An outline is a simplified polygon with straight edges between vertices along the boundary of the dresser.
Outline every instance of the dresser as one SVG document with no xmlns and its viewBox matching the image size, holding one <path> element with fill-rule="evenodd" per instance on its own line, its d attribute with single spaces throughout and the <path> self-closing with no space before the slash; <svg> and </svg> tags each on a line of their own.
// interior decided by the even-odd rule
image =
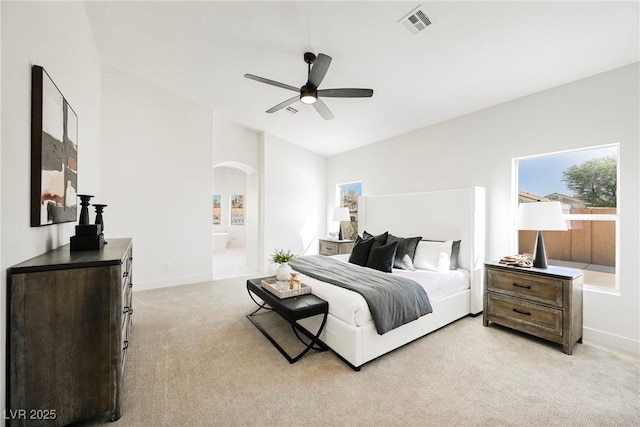
<svg viewBox="0 0 640 427">
<path fill-rule="evenodd" d="M 492 322 L 563 345 L 563 352 L 571 356 L 575 342 L 582 342 L 583 313 L 583 274 L 581 270 L 549 266 L 548 269 L 511 267 L 496 263 L 485 263 L 485 281 L 483 323 L 486 327 Z"/>
<path fill-rule="evenodd" d="M 7 406 L 5 418 L 9 426 L 60 426 L 102 414 L 112 422 L 120 418 L 123 392 L 123 380 L 132 314 L 132 239 L 109 239 L 102 250 L 71 252 L 68 245 L 8 268 L 7 333 Z"/>
<path fill-rule="evenodd" d="M 339 240 L 319 239 L 319 254 L 327 256 L 333 255 L 344 254 L 350 254 L 352 250 L 354 242 L 353 240 Z"/>
</svg>

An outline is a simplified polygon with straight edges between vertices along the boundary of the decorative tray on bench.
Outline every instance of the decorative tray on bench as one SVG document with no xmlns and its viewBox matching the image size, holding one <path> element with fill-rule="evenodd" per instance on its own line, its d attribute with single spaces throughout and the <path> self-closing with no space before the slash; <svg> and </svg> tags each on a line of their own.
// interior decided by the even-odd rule
<svg viewBox="0 0 640 427">
<path fill-rule="evenodd" d="M 301 282 L 299 286 L 296 284 L 294 288 L 290 289 L 288 281 L 278 281 L 274 278 L 269 279 L 263 279 L 261 282 L 262 288 L 268 291 L 273 294 L 279 298 L 287 298 L 311 293 L 311 287 Z"/>
</svg>

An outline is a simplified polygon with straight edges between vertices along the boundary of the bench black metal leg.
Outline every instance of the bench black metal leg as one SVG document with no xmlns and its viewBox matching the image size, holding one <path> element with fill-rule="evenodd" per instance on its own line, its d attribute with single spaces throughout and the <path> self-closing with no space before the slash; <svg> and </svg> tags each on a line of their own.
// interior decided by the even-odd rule
<svg viewBox="0 0 640 427">
<path fill-rule="evenodd" d="M 323 347 L 318 351 L 325 351 L 326 349 L 319 340 L 319 337 L 324 327 L 327 318 L 327 314 L 324 314 L 322 323 L 317 333 L 309 343 L 310 344 L 305 344 L 306 348 L 296 356 L 292 357 L 264 330 L 253 317 L 256 312 L 263 307 L 259 307 L 258 309 L 246 316 L 254 325 L 288 361 L 292 364 L 296 362 L 305 355 L 308 351 L 312 349 L 314 344 L 317 344 Z M 292 328 L 300 327 L 294 321 Z"/>
<path fill-rule="evenodd" d="M 306 354 L 309 350 L 313 349 L 319 351 L 326 351 L 327 349 L 319 339 L 319 337 L 326 323 L 328 313 L 324 313 L 322 322 L 315 336 L 297 324 L 295 320 L 293 321 L 286 319 L 290 324 L 297 338 L 305 345 L 305 349 L 300 352 L 297 356 L 291 357 L 259 324 L 253 317 L 257 313 L 262 309 L 274 311 L 273 309 L 267 306 L 266 302 L 259 303 L 254 297 L 253 293 L 247 288 L 250 297 L 258 307 L 246 316 L 254 325 L 291 364 L 296 362 Z M 304 342 L 298 334 L 297 329 L 303 332 L 310 340 L 308 344 Z M 315 343 L 318 347 L 313 347 Z"/>
</svg>

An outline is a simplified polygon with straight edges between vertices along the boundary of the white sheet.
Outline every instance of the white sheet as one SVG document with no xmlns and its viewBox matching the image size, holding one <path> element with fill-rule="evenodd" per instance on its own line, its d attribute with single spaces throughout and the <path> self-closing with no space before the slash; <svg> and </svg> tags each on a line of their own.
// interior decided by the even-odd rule
<svg viewBox="0 0 640 427">
<path fill-rule="evenodd" d="M 351 325 L 360 326 L 373 322 L 367 303 L 361 295 L 355 292 L 300 274 L 300 277 L 304 283 L 312 287 L 312 293 L 329 302 L 329 313 Z M 469 272 L 462 269 L 444 272 L 437 272 L 425 270 L 410 271 L 397 269 L 393 269 L 392 273 L 414 280 L 424 288 L 432 303 L 448 296 L 469 288 Z M 349 254 L 332 256 L 342 262 L 348 262 Z"/>
</svg>

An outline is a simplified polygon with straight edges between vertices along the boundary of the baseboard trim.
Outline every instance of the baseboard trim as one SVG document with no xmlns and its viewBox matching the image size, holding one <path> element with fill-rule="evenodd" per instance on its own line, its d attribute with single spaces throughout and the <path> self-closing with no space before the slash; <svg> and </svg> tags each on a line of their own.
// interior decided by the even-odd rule
<svg viewBox="0 0 640 427">
<path fill-rule="evenodd" d="M 134 281 L 133 291 L 139 291 L 146 290 L 185 285 L 209 281 L 213 279 L 212 273 L 207 275 L 199 275 L 176 277 L 167 279 L 138 282 Z M 134 277 L 135 279 L 135 272 Z"/>
<path fill-rule="evenodd" d="M 584 327 L 583 330 L 583 336 L 584 340 L 591 344 L 601 345 L 619 350 L 636 355 L 640 355 L 640 341 L 620 336 L 595 329 Z"/>
</svg>

